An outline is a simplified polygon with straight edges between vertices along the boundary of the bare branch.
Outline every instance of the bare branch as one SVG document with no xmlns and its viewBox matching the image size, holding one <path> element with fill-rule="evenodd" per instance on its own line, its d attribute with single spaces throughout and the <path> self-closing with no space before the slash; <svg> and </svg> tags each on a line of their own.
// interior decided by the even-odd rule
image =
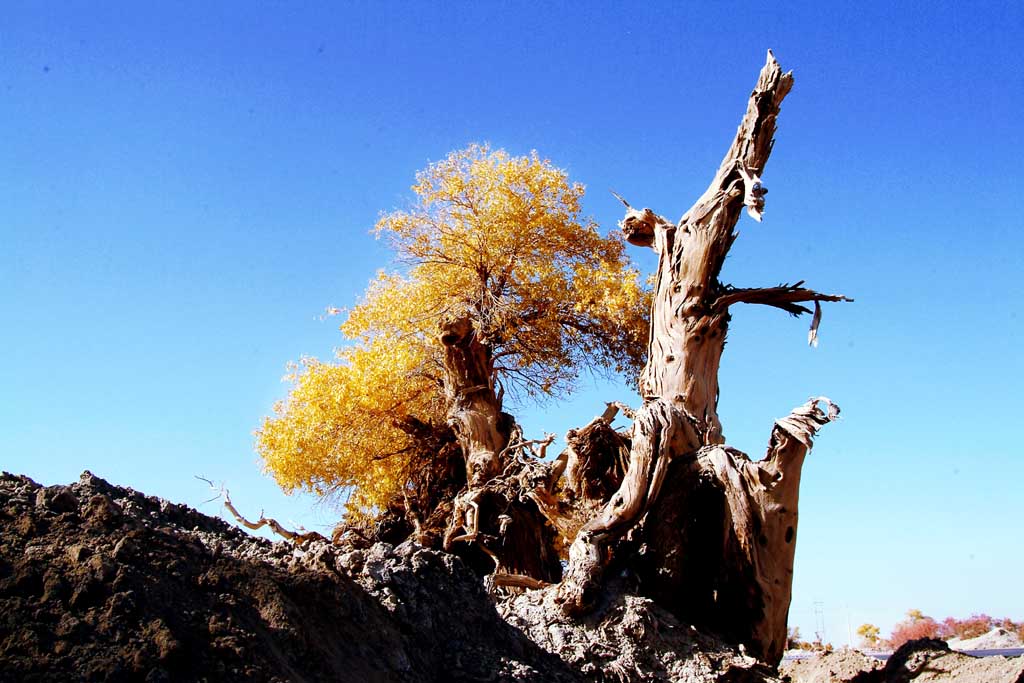
<svg viewBox="0 0 1024 683">
<path fill-rule="evenodd" d="M 631 205 L 620 195 L 613 190 L 609 190 L 613 196 L 617 199 L 628 209 L 632 209 Z"/>
<path fill-rule="evenodd" d="M 608 406 L 606 413 L 613 407 L 622 412 L 625 417 L 631 420 L 635 419 L 636 411 L 625 403 L 618 401 L 614 401 L 607 404 Z M 611 417 L 614 418 L 614 413 Z"/>
<path fill-rule="evenodd" d="M 768 288 L 746 288 L 742 289 L 726 287 L 725 293 L 718 297 L 713 304 L 713 310 L 720 313 L 724 312 L 733 304 L 738 303 L 761 304 L 775 307 L 797 316 L 807 313 L 812 313 L 812 309 L 802 305 L 798 302 L 814 302 L 813 317 L 808 336 L 808 344 L 813 347 L 818 347 L 818 330 L 822 314 L 820 302 L 851 302 L 855 300 L 843 295 L 824 294 L 802 287 L 804 281 L 800 281 L 793 285 L 785 284 Z"/>
<path fill-rule="evenodd" d="M 547 434 L 544 439 L 537 439 L 522 441 L 510 444 L 499 453 L 499 459 L 503 459 L 505 456 L 514 451 L 523 448 L 527 448 L 536 444 L 540 444 L 544 450 L 555 440 L 555 434 Z M 533 456 L 543 458 L 543 450 L 540 456 L 535 455 Z"/>
<path fill-rule="evenodd" d="M 764 168 L 773 146 L 777 115 L 782 101 L 791 89 L 793 82 L 792 72 L 783 72 L 769 49 L 765 66 L 760 73 L 758 81 L 748 101 L 748 107 L 735 137 L 707 191 L 680 222 L 694 224 L 723 200 L 730 201 L 735 197 L 743 197 L 743 204 L 758 221 L 763 210 L 763 196 L 767 191 L 760 182 L 760 174 Z M 731 231 L 734 220 L 730 223 L 725 221 L 716 226 Z"/>
<path fill-rule="evenodd" d="M 217 488 L 212 481 L 204 477 L 197 475 L 193 475 L 198 479 L 208 484 L 210 488 L 217 491 L 216 495 L 208 499 L 201 502 L 203 505 L 214 501 L 220 498 L 222 494 Z"/>
<path fill-rule="evenodd" d="M 724 293 L 715 300 L 713 307 L 716 312 L 723 312 L 730 306 L 737 303 L 760 304 L 767 305 L 779 308 L 795 316 L 813 312 L 809 307 L 798 305 L 799 302 L 851 302 L 855 300 L 844 295 L 824 294 L 802 287 L 804 281 L 800 281 L 792 285 L 785 284 L 774 287 L 762 288 L 737 288 L 727 287 Z"/>
<path fill-rule="evenodd" d="M 196 478 L 207 483 L 218 494 L 205 502 L 210 502 L 219 498 L 223 498 L 224 506 L 232 515 L 239 524 L 251 530 L 258 530 L 266 526 L 279 536 L 302 546 L 314 540 L 328 540 L 317 532 L 300 533 L 286 529 L 275 519 L 265 517 L 261 511 L 259 519 L 255 522 L 250 521 L 240 514 L 231 501 L 229 493 L 225 486 L 216 487 L 211 480 L 196 475 Z"/>
</svg>

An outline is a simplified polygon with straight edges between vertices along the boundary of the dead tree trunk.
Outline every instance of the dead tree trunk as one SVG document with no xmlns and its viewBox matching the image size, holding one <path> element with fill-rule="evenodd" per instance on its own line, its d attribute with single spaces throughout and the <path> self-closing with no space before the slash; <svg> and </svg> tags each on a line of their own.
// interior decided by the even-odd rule
<svg viewBox="0 0 1024 683">
<path fill-rule="evenodd" d="M 691 623 L 716 626 L 724 605 L 715 606 L 720 592 L 749 593 L 742 601 L 751 605 L 729 634 L 767 661 L 776 660 L 784 643 L 791 585 L 800 467 L 815 430 L 831 418 L 809 403 L 776 424 L 768 457 L 758 464 L 726 446 L 717 412 L 719 365 L 730 319 L 729 306 L 739 302 L 769 304 L 795 315 L 811 312 L 802 302 L 841 301 L 846 297 L 822 294 L 797 285 L 739 290 L 718 281 L 727 252 L 738 235 L 733 231 L 743 209 L 760 222 L 766 190 L 759 180 L 772 148 L 779 106 L 792 86 L 792 75 L 782 71 L 770 51 L 737 134 L 709 188 L 675 225 L 648 209 L 629 209 L 623 224 L 629 243 L 654 248 L 659 257 L 652 310 L 648 360 L 639 382 L 643 404 L 634 417 L 629 466 L 619 489 L 596 517 L 584 525 L 571 547 L 569 567 L 558 593 L 567 612 L 585 610 L 593 601 L 613 545 L 647 516 L 646 530 L 657 527 L 656 517 L 671 517 L 677 523 L 688 523 L 686 518 L 663 510 L 658 498 L 671 498 L 674 509 L 692 509 L 704 480 L 721 493 L 714 518 L 705 519 L 702 529 L 686 529 L 672 540 L 673 546 L 649 544 L 648 565 L 666 567 L 682 555 L 690 565 L 720 566 L 721 572 L 667 572 L 665 581 L 682 593 L 712 596 L 702 618 Z M 667 488 L 685 497 L 668 496 Z M 702 585 L 676 585 L 685 580 Z M 735 584 L 725 587 L 723 576 Z"/>
<path fill-rule="evenodd" d="M 765 458 L 755 463 L 740 451 L 721 445 L 703 447 L 694 457 L 683 457 L 672 462 L 660 495 L 635 533 L 636 543 L 620 548 L 643 593 L 684 620 L 716 633 L 734 643 L 744 643 L 750 653 L 773 664 L 781 658 L 785 647 L 797 529 L 801 467 L 817 430 L 835 417 L 839 410 L 826 399 L 813 399 L 775 424 Z"/>
</svg>

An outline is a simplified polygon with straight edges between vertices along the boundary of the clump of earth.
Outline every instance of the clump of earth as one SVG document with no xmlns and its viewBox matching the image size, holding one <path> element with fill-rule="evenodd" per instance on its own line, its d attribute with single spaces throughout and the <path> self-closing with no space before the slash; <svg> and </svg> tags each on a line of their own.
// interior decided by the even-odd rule
<svg viewBox="0 0 1024 683">
<path fill-rule="evenodd" d="M 24 476 L 0 474 L 0 681 L 554 681 L 665 681 L 751 683 L 790 681 L 912 681 L 1023 682 L 1020 660 L 979 660 L 930 644 L 913 651 L 901 649 L 884 667 L 859 655 L 843 652 L 784 666 L 781 673 L 709 635 L 698 633 L 648 600 L 612 590 L 604 604 L 582 621 L 563 617 L 548 590 L 517 593 L 487 591 L 479 577 L 454 556 L 415 545 L 316 540 L 299 547 L 289 542 L 270 543 L 190 508 L 115 486 L 86 471 L 75 484 L 44 487 Z"/>
</svg>

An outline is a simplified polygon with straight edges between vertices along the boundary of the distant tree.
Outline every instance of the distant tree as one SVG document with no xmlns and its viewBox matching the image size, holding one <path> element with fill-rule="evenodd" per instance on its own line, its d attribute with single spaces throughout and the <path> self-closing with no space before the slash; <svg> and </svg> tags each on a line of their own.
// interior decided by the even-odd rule
<svg viewBox="0 0 1024 683">
<path fill-rule="evenodd" d="M 799 649 L 803 644 L 800 632 L 799 627 L 795 626 L 789 626 L 787 633 L 787 640 L 786 649 Z"/>
<path fill-rule="evenodd" d="M 873 624 L 865 623 L 858 627 L 856 632 L 861 638 L 861 646 L 867 649 L 873 649 L 878 647 L 880 638 L 880 629 Z"/>
<path fill-rule="evenodd" d="M 942 629 L 941 625 L 932 618 L 923 614 L 920 610 L 913 609 L 908 611 L 906 619 L 896 624 L 888 640 L 888 645 L 894 649 L 911 640 L 922 638 L 935 638 L 939 637 Z"/>
</svg>

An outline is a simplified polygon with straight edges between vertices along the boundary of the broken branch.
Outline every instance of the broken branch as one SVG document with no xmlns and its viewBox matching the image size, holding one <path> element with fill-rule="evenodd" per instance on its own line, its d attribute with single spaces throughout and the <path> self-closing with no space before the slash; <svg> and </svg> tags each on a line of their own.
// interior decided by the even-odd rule
<svg viewBox="0 0 1024 683">
<path fill-rule="evenodd" d="M 258 530 L 266 526 L 279 536 L 302 546 L 313 540 L 328 540 L 316 531 L 301 533 L 289 530 L 284 527 L 274 519 L 265 517 L 261 511 L 259 519 L 255 522 L 250 521 L 240 514 L 231 501 L 228 490 L 223 486 L 218 487 L 210 480 L 196 475 L 196 478 L 207 483 L 218 494 L 205 502 L 210 502 L 219 498 L 223 498 L 224 507 L 228 510 L 239 524 L 251 530 Z"/>
<path fill-rule="evenodd" d="M 797 305 L 801 302 L 852 302 L 854 299 L 841 295 L 820 293 L 803 287 L 803 280 L 792 285 L 785 284 L 774 287 L 762 288 L 740 288 L 726 287 L 725 292 L 716 299 L 713 305 L 716 312 L 725 312 L 728 307 L 736 303 L 761 304 L 776 307 L 786 311 L 796 316 L 813 311 L 808 307 Z"/>
</svg>

